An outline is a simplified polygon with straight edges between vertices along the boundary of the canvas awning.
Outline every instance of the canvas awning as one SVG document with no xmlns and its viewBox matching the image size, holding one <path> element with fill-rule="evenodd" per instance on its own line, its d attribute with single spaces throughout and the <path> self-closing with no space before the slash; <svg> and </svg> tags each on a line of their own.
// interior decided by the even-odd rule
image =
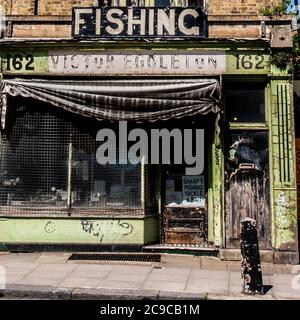
<svg viewBox="0 0 300 320">
<path fill-rule="evenodd" d="M 6 95 L 27 97 L 37 99 L 74 113 L 100 120 L 106 119 L 111 121 L 122 120 L 132 120 L 137 122 L 148 121 L 166 120 L 174 118 L 178 118 L 195 115 L 205 115 L 211 112 L 215 113 L 219 113 L 220 109 L 220 96 L 221 94 L 219 82 L 213 79 L 191 79 L 187 80 L 183 79 L 176 80 L 172 79 L 160 80 L 141 79 L 135 80 L 97 80 L 93 81 L 85 80 L 71 80 L 73 81 L 61 80 L 13 79 L 13 80 L 2 80 L 2 114 L 1 121 L 3 129 L 5 124 L 6 104 Z"/>
</svg>

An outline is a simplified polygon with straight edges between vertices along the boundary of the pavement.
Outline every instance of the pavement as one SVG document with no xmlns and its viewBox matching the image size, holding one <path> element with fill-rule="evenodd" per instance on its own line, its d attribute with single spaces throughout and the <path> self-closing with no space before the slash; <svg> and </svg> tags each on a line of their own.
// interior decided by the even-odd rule
<svg viewBox="0 0 300 320">
<path fill-rule="evenodd" d="M 208 299 L 229 300 L 287 300 L 300 300 L 300 280 L 291 271 L 293 266 L 266 265 L 263 269 L 263 279 L 266 293 L 264 295 L 246 296 L 241 293 L 241 275 L 238 261 L 228 269 L 228 264 L 224 265 L 218 264 L 218 258 L 202 258 L 202 267 L 195 263 L 195 258 L 191 256 L 179 255 L 165 255 L 161 263 L 115 262 L 91 262 L 87 261 L 81 262 L 68 260 L 70 253 L 0 253 L 0 267 L 6 271 L 6 288 L 1 291 L 2 299 L 48 299 L 71 300 L 112 300 L 119 299 L 134 300 L 149 299 L 153 300 L 174 299 L 204 300 Z M 296 285 L 299 289 L 293 289 L 292 280 Z M 213 266 L 219 266 L 218 270 L 212 270 Z M 208 268 L 210 264 L 212 268 Z"/>
</svg>

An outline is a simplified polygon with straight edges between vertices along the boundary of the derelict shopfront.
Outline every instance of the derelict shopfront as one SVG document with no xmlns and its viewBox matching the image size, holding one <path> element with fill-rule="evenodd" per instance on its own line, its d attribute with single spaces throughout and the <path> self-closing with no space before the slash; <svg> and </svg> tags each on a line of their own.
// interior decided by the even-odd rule
<svg viewBox="0 0 300 320">
<path fill-rule="evenodd" d="M 123 141 L 130 146 L 127 136 L 133 128 L 142 130 L 151 137 L 151 130 L 167 130 L 170 134 L 166 141 L 162 141 L 164 151 L 172 142 L 173 129 L 179 130 L 179 138 L 183 141 L 186 137 L 180 135 L 188 130 L 192 134 L 188 138 L 204 145 L 198 157 L 205 157 L 207 152 L 206 144 L 211 146 L 214 138 L 219 139 L 217 119 L 220 112 L 220 89 L 218 80 L 197 78 L 157 79 L 112 80 L 109 76 L 106 80 L 76 80 L 6 79 L 2 81 L 3 103 L 2 114 L 3 140 L 1 208 L 9 214 L 60 214 L 64 214 L 73 217 L 77 215 L 82 217 L 76 222 L 85 234 L 92 235 L 101 243 L 129 243 L 159 242 L 159 213 L 162 206 L 188 207 L 193 214 L 188 215 L 193 225 L 187 228 L 183 238 L 177 238 L 178 242 L 199 244 L 207 240 L 207 183 L 208 179 L 207 160 L 199 175 L 186 175 L 185 165 L 167 165 L 168 161 L 164 163 L 149 150 L 149 155 L 142 154 L 139 164 L 126 163 L 127 156 Z M 99 164 L 104 159 L 97 159 L 97 151 L 101 145 L 96 139 L 100 129 L 113 130 L 116 134 L 117 149 L 115 155 L 114 164 Z M 183 194 L 184 184 L 197 183 L 193 187 L 198 195 L 188 202 L 189 196 Z M 206 140 L 196 141 L 192 131 L 196 127 L 204 130 Z M 152 228 L 147 242 L 144 228 Z M 109 237 L 103 230 L 103 226 L 108 229 L 112 226 Z M 133 228 L 132 217 L 135 224 L 139 221 L 143 225 Z M 198 163 L 189 163 L 190 171 Z M 190 157 L 195 153 L 190 149 Z M 103 219 L 100 223 L 95 217 Z M 149 140 L 149 146 L 154 143 Z"/>
<path fill-rule="evenodd" d="M 268 60 L 269 44 L 264 41 L 196 40 L 183 39 L 144 42 L 133 40 L 88 41 L 80 39 L 61 42 L 55 41 L 29 42 L 2 44 L 2 123 L 1 204 L 0 241 L 9 246 L 21 246 L 25 244 L 48 245 L 103 246 L 141 246 L 154 243 L 208 245 L 224 248 L 239 248 L 239 221 L 249 215 L 258 221 L 261 248 L 272 253 L 277 250 L 296 258 L 295 200 L 294 161 L 292 145 L 293 137 L 291 126 L 292 103 L 290 97 L 291 87 L 288 75 L 270 66 Z M 193 177 L 185 172 L 188 165 L 148 164 L 143 160 L 137 165 L 123 164 L 124 156 L 122 149 L 115 150 L 119 161 L 112 165 L 99 165 L 96 156 L 99 143 L 96 138 L 100 128 L 118 130 L 120 121 L 127 121 L 128 131 L 140 128 L 148 132 L 152 129 L 204 129 L 204 170 L 200 175 Z M 192 200 L 190 191 L 197 195 Z M 283 224 L 282 215 L 288 217 Z"/>
</svg>

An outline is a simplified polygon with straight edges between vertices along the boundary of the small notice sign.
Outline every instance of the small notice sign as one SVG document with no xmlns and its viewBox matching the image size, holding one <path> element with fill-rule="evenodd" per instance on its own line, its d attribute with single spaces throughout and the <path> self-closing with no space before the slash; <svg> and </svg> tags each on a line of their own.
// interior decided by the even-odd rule
<svg viewBox="0 0 300 320">
<path fill-rule="evenodd" d="M 203 175 L 199 176 L 183 176 L 182 179 L 183 202 L 183 206 L 204 207 L 205 207 L 205 180 Z"/>
</svg>

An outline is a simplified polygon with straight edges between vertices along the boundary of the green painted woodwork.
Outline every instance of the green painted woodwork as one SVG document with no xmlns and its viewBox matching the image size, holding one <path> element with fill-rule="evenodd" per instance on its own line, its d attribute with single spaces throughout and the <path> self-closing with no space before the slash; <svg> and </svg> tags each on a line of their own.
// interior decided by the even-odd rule
<svg viewBox="0 0 300 320">
<path fill-rule="evenodd" d="M 213 143 L 212 152 L 212 174 L 211 172 L 213 178 L 211 195 L 212 201 L 211 208 L 212 206 L 213 220 L 213 225 L 212 227 L 214 235 L 214 244 L 221 247 L 224 243 L 223 238 L 224 218 L 223 211 L 224 213 L 223 198 L 224 193 L 223 190 L 223 178 L 224 174 L 223 169 L 224 157 L 222 149 L 214 144 Z"/>
<path fill-rule="evenodd" d="M 27 218 L 0 218 L 0 242 L 7 243 L 64 243 L 68 244 L 72 243 L 101 244 L 141 244 L 157 242 L 158 238 L 157 217 L 150 217 L 142 219 L 133 219 L 91 218 L 84 218 L 80 219 L 74 218 L 65 219 L 51 218 Z"/>
<path fill-rule="evenodd" d="M 252 75 L 266 74 L 270 73 L 270 67 L 268 54 L 262 51 L 257 50 L 257 51 L 240 50 L 236 52 L 232 51 L 227 52 L 226 70 L 226 74 L 248 74 L 246 75 L 254 74 Z"/>
<path fill-rule="evenodd" d="M 230 75 L 265 75 L 270 74 L 271 68 L 269 64 L 268 53 L 260 49 L 255 50 L 251 49 L 236 50 L 230 50 L 230 48 L 226 48 L 214 46 L 208 47 L 207 45 L 199 46 L 194 45 L 182 47 L 182 43 L 178 43 L 177 47 L 172 47 L 168 48 L 154 44 L 136 47 L 125 42 L 124 47 L 128 52 L 137 53 L 145 50 L 155 52 L 166 51 L 175 55 L 180 51 L 180 53 L 198 52 L 202 54 L 206 52 L 219 52 L 225 54 L 225 70 L 220 65 L 215 67 L 222 69 L 219 74 Z M 116 47 L 116 43 L 109 44 L 100 46 L 95 44 L 93 48 L 87 47 L 70 47 L 65 45 L 53 46 L 49 44 L 49 47 L 44 49 L 38 48 L 34 49 L 25 47 L 19 48 L 8 49 L 4 47 L 1 51 L 1 68 L 3 74 L 12 74 L 19 75 L 28 74 L 37 75 L 50 74 L 49 67 L 50 52 L 54 50 L 59 50 L 59 54 L 63 54 L 64 50 L 70 54 L 70 49 L 77 55 L 87 54 L 91 51 L 98 51 L 103 54 L 108 51 L 112 53 L 120 53 L 120 48 Z M 281 70 L 272 68 L 275 74 L 286 74 Z"/>
<path fill-rule="evenodd" d="M 271 194 L 272 202 L 272 214 L 273 218 L 272 225 L 272 244 L 275 249 L 296 251 L 297 223 L 297 202 L 295 164 L 293 112 L 292 97 L 292 83 L 286 80 L 271 80 L 271 106 L 269 114 L 271 118 L 270 141 L 270 153 L 272 184 Z"/>
<path fill-rule="evenodd" d="M 168 50 L 176 55 L 177 50 L 196 51 L 203 52 L 220 50 L 226 52 L 226 67 L 224 77 L 230 79 L 236 77 L 240 80 L 246 81 L 250 79 L 266 80 L 268 75 L 270 83 L 266 91 L 266 112 L 269 116 L 266 124 L 232 124 L 230 129 L 255 130 L 269 130 L 270 174 L 270 188 L 272 215 L 272 244 L 275 249 L 282 250 L 296 250 L 296 222 L 297 218 L 294 143 L 293 116 L 293 108 L 291 96 L 291 83 L 287 80 L 289 76 L 288 72 L 269 65 L 269 51 L 268 44 L 262 41 L 246 41 L 242 43 L 231 41 L 177 41 L 149 43 L 119 41 L 104 43 L 97 42 L 81 43 L 73 41 L 58 43 L 53 40 L 52 42 L 20 43 L 3 44 L 0 50 L 2 73 L 20 76 L 25 75 L 48 76 L 48 52 L 53 49 L 66 50 L 74 49 L 83 52 L 91 50 L 107 51 L 114 50 L 153 51 Z M 76 218 L 12 218 L 0 218 L 0 242 L 49 243 L 102 243 L 139 244 L 159 242 L 159 217 L 140 218 L 95 218 L 84 220 Z M 218 246 L 224 246 L 225 227 L 223 186 L 224 180 L 224 157 L 222 149 L 213 144 L 210 151 L 208 201 L 208 239 Z M 11 66 L 11 70 L 7 70 L 7 54 L 15 58 L 14 64 L 21 70 L 16 70 Z M 30 64 L 30 54 L 35 60 Z"/>
</svg>

